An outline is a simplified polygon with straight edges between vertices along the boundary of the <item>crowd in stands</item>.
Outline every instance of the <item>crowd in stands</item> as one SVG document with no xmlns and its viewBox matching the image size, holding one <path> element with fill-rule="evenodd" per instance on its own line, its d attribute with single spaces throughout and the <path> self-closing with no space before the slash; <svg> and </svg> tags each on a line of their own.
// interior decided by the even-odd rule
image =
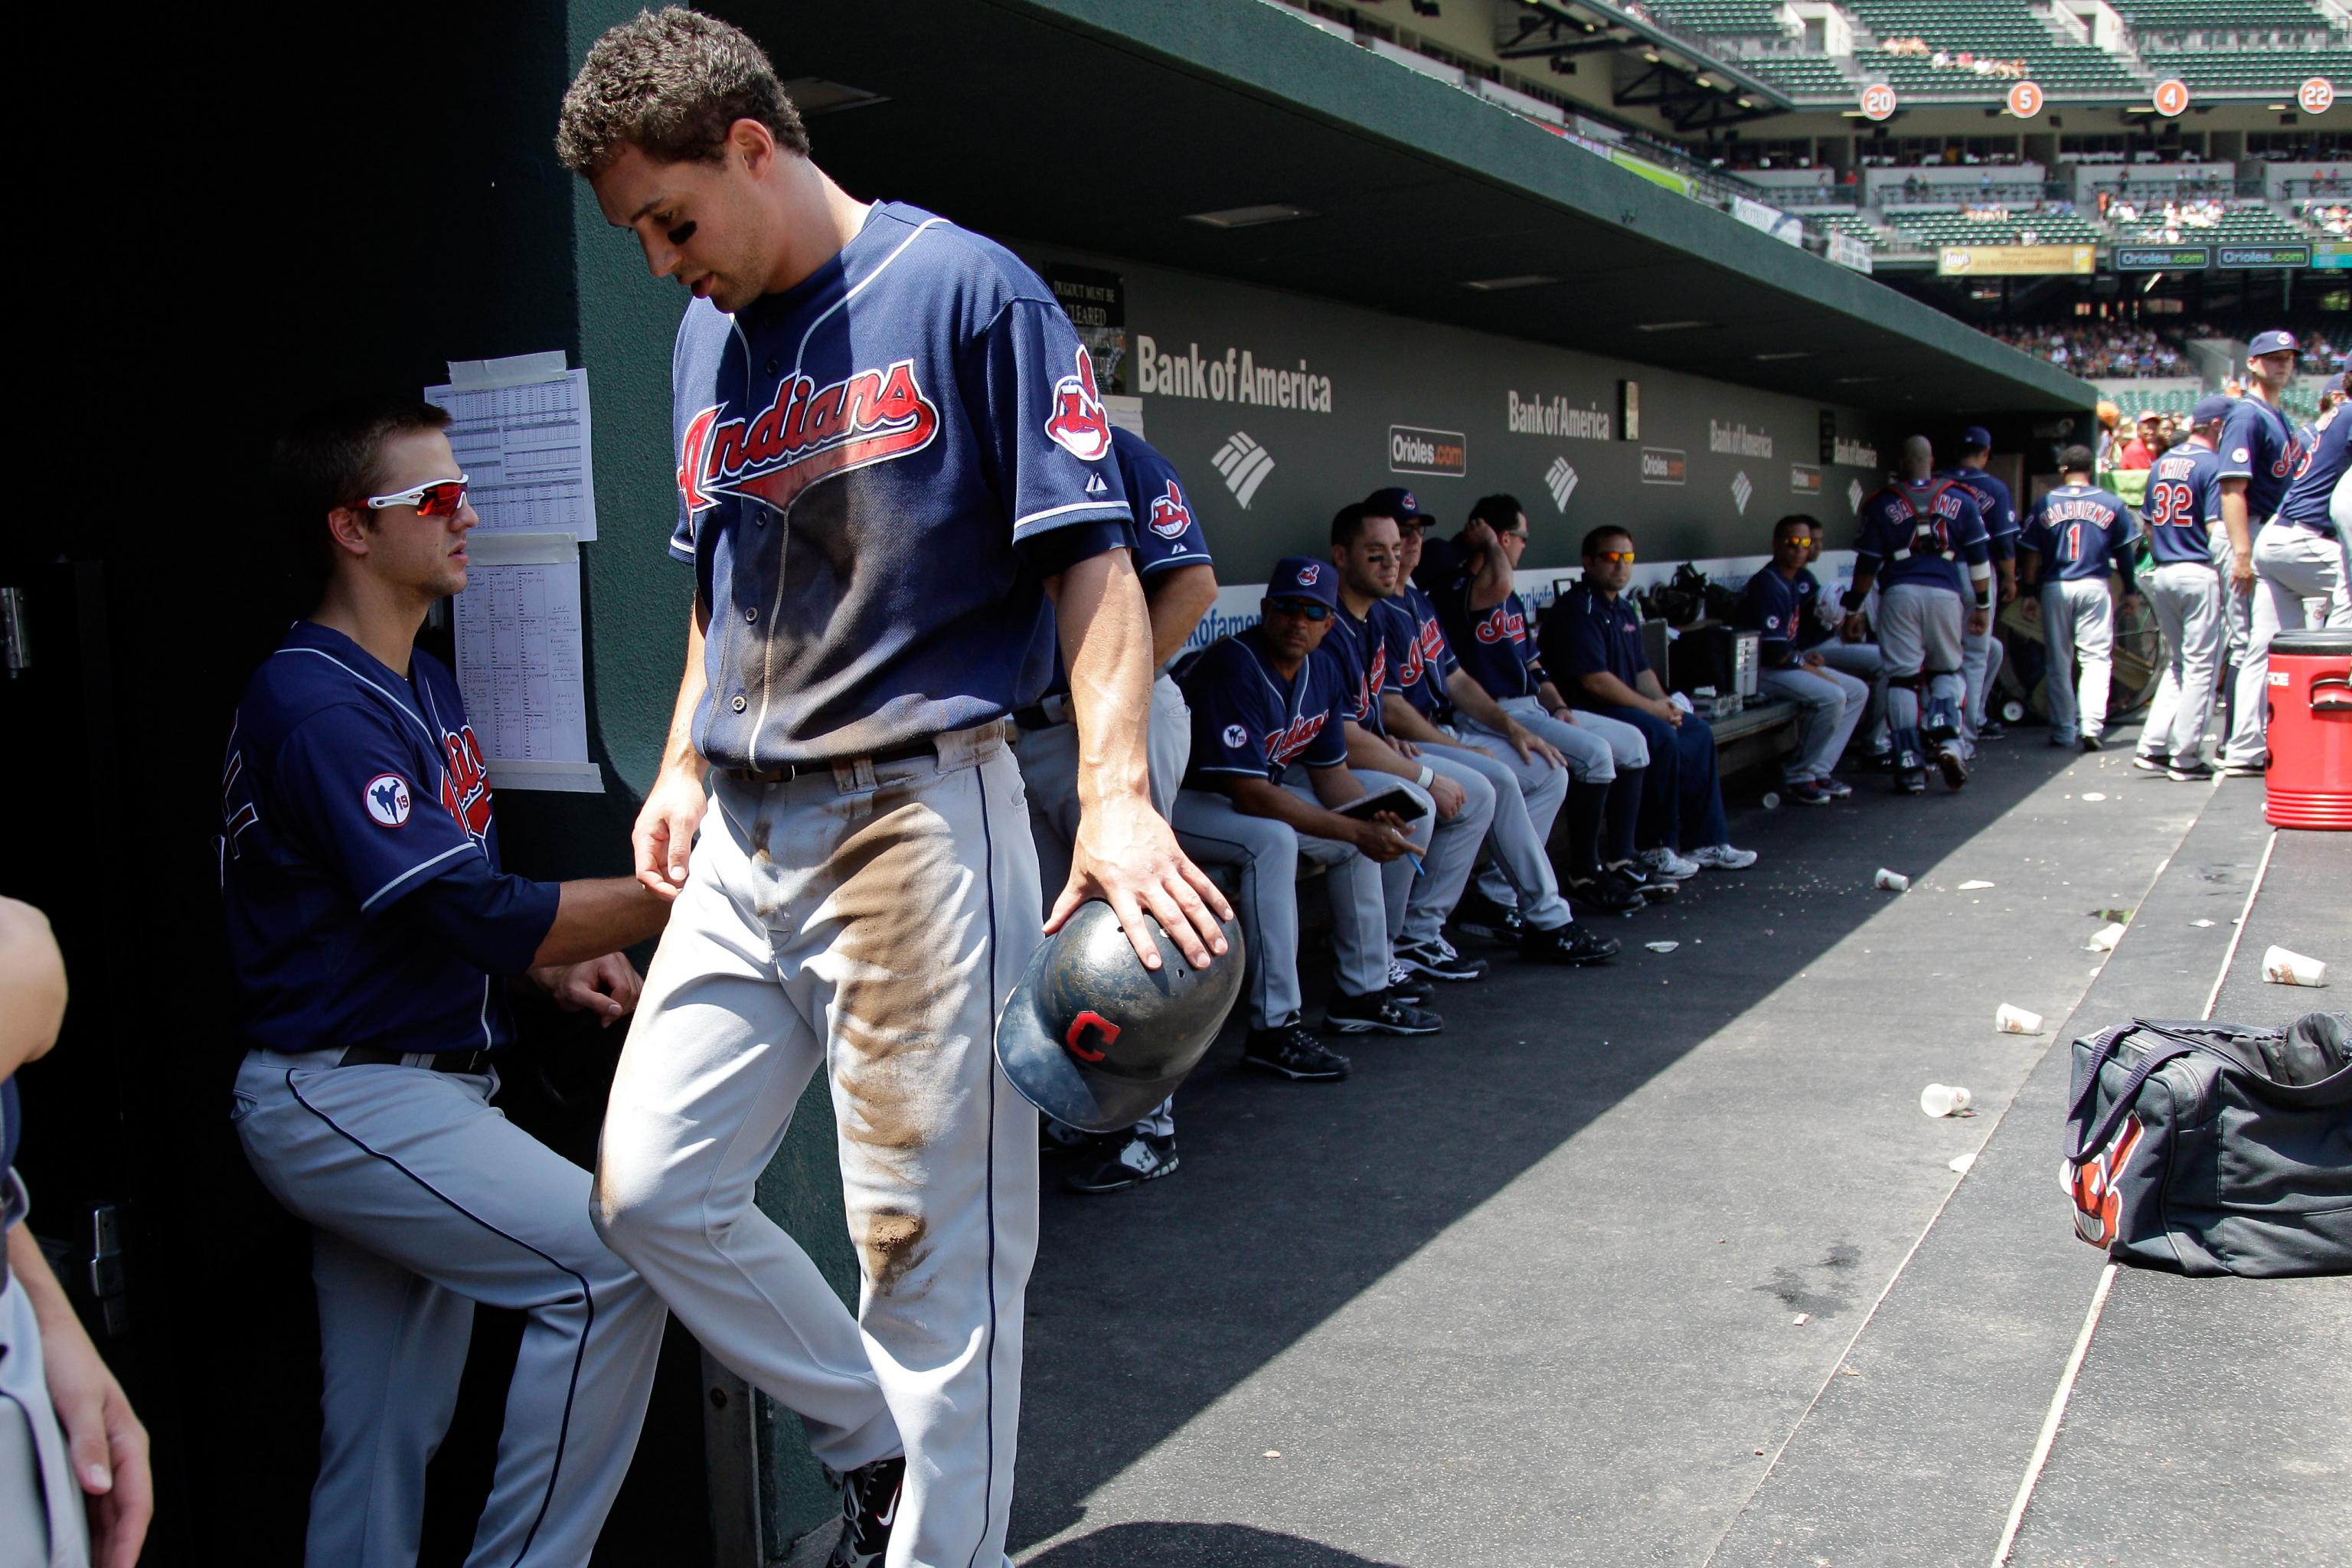
<svg viewBox="0 0 2352 1568">
<path fill-rule="evenodd" d="M 2162 376 L 2182 374 L 2183 353 L 2179 342 L 2152 328 L 2116 322 L 2063 325 L 1999 323 L 1987 328 L 1989 333 L 2010 345 L 2044 358 L 2073 374 L 2087 379 Z"/>
<path fill-rule="evenodd" d="M 2307 201 L 2297 205 L 2298 216 L 2325 233 L 2339 237 L 2352 237 L 2352 204 L 2340 201 Z"/>
<path fill-rule="evenodd" d="M 1881 46 L 1882 52 L 1889 56 L 1926 60 L 1932 68 L 1957 71 L 1988 79 L 2021 79 L 2031 75 L 2030 62 L 2022 58 L 1996 59 L 1966 50 L 1953 51 L 1931 47 L 1923 38 L 1916 37 L 1888 40 Z"/>
<path fill-rule="evenodd" d="M 2137 237 L 2152 239 L 2159 236 L 2168 243 L 2178 243 L 2195 231 L 2218 226 L 2228 209 L 2224 202 L 2208 196 L 2186 200 L 2167 199 L 2159 206 L 2153 203 L 2137 203 L 2123 198 L 2119 194 L 2103 190 L 2097 195 L 2101 216 L 2118 226 L 2137 226 Z"/>
</svg>

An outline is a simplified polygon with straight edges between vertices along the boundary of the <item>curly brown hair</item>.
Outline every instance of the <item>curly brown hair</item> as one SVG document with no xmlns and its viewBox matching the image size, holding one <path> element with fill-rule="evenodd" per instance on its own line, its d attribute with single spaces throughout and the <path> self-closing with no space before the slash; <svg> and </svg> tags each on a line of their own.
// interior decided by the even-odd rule
<svg viewBox="0 0 2352 1568">
<path fill-rule="evenodd" d="M 763 51 L 742 30 L 679 5 L 645 12 L 607 30 L 593 46 L 562 104 L 555 144 L 559 160 L 574 174 L 592 177 L 611 165 L 632 144 L 658 163 L 721 162 L 731 125 L 751 119 L 767 126 L 779 145 L 805 158 L 810 147 L 803 121 Z"/>
</svg>

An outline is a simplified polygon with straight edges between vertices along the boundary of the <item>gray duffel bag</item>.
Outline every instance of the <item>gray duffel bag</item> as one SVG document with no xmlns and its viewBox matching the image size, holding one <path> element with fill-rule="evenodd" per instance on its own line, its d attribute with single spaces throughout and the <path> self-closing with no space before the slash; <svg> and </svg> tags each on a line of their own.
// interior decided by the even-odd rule
<svg viewBox="0 0 2352 1568">
<path fill-rule="evenodd" d="M 2311 1013 L 2284 1028 L 2137 1020 L 2074 1041 L 2074 1092 L 2067 1123 L 2064 1179 L 2078 1236 L 2116 1259 L 2189 1275 L 2287 1276 L 2352 1273 L 2352 1019 L 2340 1013 Z"/>
</svg>

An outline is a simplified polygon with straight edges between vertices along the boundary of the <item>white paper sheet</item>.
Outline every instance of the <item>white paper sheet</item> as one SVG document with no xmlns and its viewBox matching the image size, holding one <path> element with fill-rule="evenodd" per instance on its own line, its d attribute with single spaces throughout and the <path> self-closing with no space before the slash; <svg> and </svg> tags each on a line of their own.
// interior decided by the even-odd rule
<svg viewBox="0 0 2352 1568">
<path fill-rule="evenodd" d="M 478 532 L 568 532 L 586 542 L 596 539 L 588 384 L 584 369 L 566 370 L 562 352 L 487 361 L 450 362 L 451 383 L 425 389 L 424 398 L 452 416 L 447 434 L 461 468 L 470 479 L 470 498 L 482 521 Z"/>
<path fill-rule="evenodd" d="M 468 587 L 455 599 L 457 671 L 472 727 L 481 745 L 493 787 L 602 793 L 602 773 L 588 758 L 585 731 L 583 623 L 577 542 L 568 533 L 477 533 L 469 543 Z"/>
</svg>

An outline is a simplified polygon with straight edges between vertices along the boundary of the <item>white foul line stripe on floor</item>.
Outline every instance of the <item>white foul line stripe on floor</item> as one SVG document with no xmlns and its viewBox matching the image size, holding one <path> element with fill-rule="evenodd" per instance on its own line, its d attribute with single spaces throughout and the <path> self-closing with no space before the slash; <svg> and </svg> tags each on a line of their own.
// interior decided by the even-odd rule
<svg viewBox="0 0 2352 1568">
<path fill-rule="evenodd" d="M 2076 1341 L 2049 1408 L 2024 1477 L 2007 1516 L 2003 1531 L 1991 1561 L 1993 1568 L 2003 1568 L 2009 1560 L 2031 1498 L 2052 1449 L 2068 1402 L 2118 1268 L 2112 1261 L 2105 1267 Z"/>
<path fill-rule="evenodd" d="M 2263 881 L 2278 839 L 2278 831 L 2273 828 L 2266 843 L 2264 852 L 2250 889 L 2228 948 L 2200 1016 L 2207 1021 L 2210 1020 L 2226 977 L 2247 927 L 2255 899 Z"/>
</svg>

